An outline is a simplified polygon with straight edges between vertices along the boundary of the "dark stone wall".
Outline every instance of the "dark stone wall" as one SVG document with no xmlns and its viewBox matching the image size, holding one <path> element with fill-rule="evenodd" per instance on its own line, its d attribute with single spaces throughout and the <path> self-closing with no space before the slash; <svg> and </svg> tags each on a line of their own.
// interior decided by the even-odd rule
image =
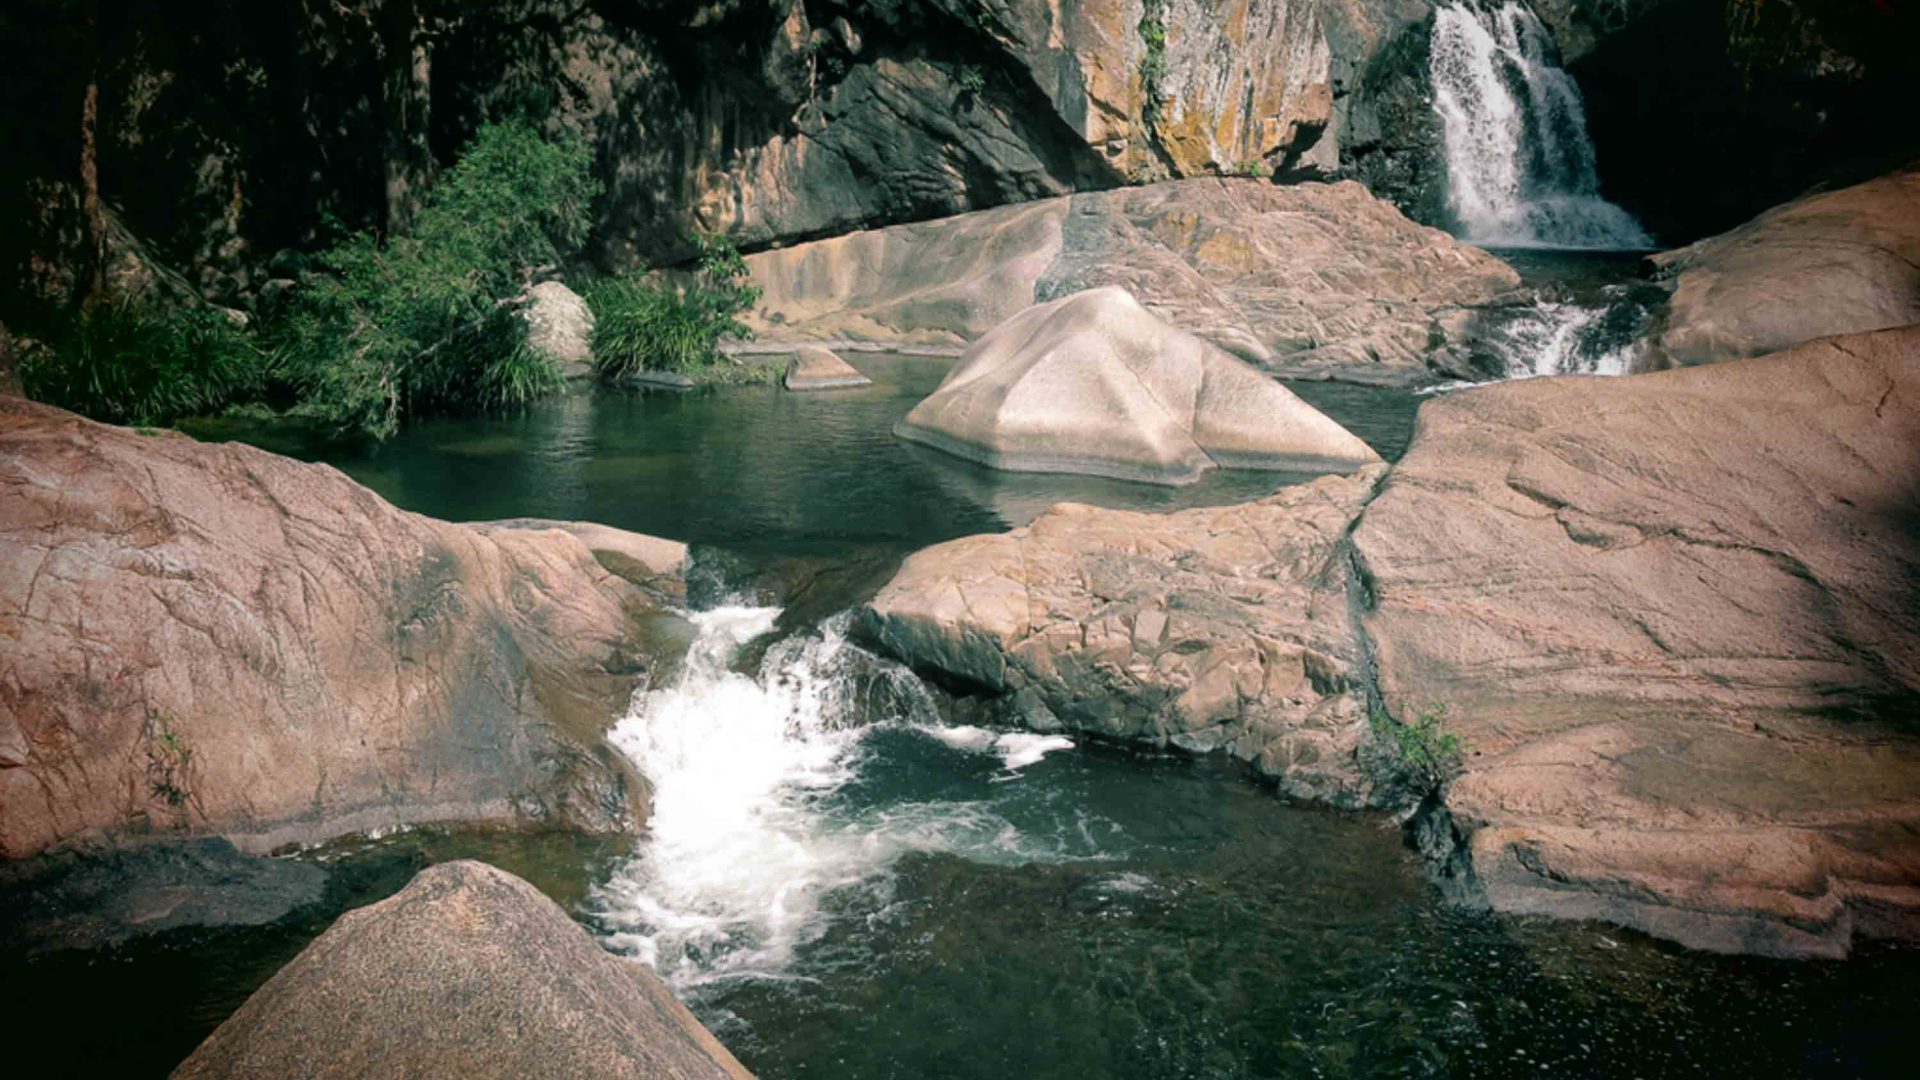
<svg viewBox="0 0 1920 1080">
<path fill-rule="evenodd" d="M 1844 185 L 1878 175 L 1920 155 L 1920 4 L 1903 0 L 1647 0 L 1632 5 L 1614 2 L 1575 6 L 1575 17 L 1590 8 L 1596 21 L 1555 25 L 1555 32 L 1592 41 L 1569 65 L 1585 96 L 1605 194 L 1635 214 L 1669 247 L 1724 230 L 1817 185 Z"/>
</svg>

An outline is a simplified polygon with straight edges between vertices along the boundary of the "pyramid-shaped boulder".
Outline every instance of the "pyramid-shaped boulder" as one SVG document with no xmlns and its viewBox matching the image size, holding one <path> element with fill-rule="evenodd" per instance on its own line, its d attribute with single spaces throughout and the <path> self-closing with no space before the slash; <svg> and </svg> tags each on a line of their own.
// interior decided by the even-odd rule
<svg viewBox="0 0 1920 1080">
<path fill-rule="evenodd" d="M 995 328 L 969 348 L 936 391 L 913 409 L 894 429 L 897 436 L 993 467 L 1015 471 L 1079 473 L 1166 484 L 1189 484 L 1214 467 L 1346 472 L 1381 459 L 1366 444 L 1269 377 L 1215 345 L 1166 324 L 1119 287 L 1092 289 L 1027 309 Z"/>
</svg>

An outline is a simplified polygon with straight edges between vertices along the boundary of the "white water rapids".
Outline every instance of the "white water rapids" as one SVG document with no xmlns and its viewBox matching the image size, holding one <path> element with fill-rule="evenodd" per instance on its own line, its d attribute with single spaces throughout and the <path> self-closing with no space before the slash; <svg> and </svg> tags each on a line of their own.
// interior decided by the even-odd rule
<svg viewBox="0 0 1920 1080">
<path fill-rule="evenodd" d="M 1453 3 L 1435 10 L 1429 70 L 1435 110 L 1441 118 L 1449 181 L 1449 202 L 1464 239 L 1483 246 L 1642 249 L 1654 244 L 1632 215 L 1600 197 L 1593 148 L 1587 134 L 1584 106 L 1577 85 L 1560 65 L 1551 37 L 1531 10 L 1516 1 L 1475 6 Z"/>
<path fill-rule="evenodd" d="M 908 851 L 944 852 L 979 861 L 1018 863 L 1092 857 L 1091 843 L 1015 827 L 991 800 L 894 798 L 863 801 L 840 796 L 861 779 L 868 739 L 882 730 L 930 742 L 930 753 L 1001 759 L 994 781 L 1022 784 L 1021 770 L 1074 743 L 1062 737 L 942 725 L 924 686 L 910 673 L 847 642 L 845 615 L 829 621 L 819 632 L 789 638 L 769 648 L 757 679 L 730 669 L 741 647 L 772 630 L 779 609 L 732 605 L 694 615 L 699 633 L 673 685 L 641 692 L 611 736 L 653 785 L 653 812 L 639 853 L 596 893 L 593 904 L 610 946 L 645 960 L 682 995 L 703 985 L 736 978 L 789 978 L 796 950 L 821 935 L 831 917 L 822 902 L 838 889 L 885 887 L 889 867 Z"/>
</svg>

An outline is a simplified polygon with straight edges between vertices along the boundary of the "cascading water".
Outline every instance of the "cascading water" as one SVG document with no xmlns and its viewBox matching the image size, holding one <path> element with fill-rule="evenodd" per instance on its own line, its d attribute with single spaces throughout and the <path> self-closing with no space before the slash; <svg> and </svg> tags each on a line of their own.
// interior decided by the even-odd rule
<svg viewBox="0 0 1920 1080">
<path fill-rule="evenodd" d="M 970 760 L 997 755 L 994 790 L 1018 787 L 1019 771 L 1074 743 L 1062 737 L 942 725 L 926 688 L 909 672 L 846 641 L 847 617 L 831 619 L 817 632 L 788 638 L 767 650 L 757 679 L 730 669 L 741 647 L 773 629 L 778 608 L 730 606 L 692 615 L 699 633 L 673 686 L 642 692 L 610 736 L 653 785 L 653 812 L 642 848 L 597 894 L 593 904 L 610 946 L 648 962 L 682 995 L 698 1000 L 702 989 L 737 979 L 787 979 L 797 950 L 819 937 L 832 918 L 822 903 L 841 889 L 885 890 L 889 866 L 907 852 L 944 852 L 977 861 L 1020 863 L 1094 857 L 1093 833 L 1082 819 L 1065 828 L 1009 818 L 1006 804 L 978 798 L 864 798 L 860 794 L 870 742 L 881 732 L 917 744 L 925 753 Z"/>
<path fill-rule="evenodd" d="M 1518 1 L 1484 5 L 1450 4 L 1436 10 L 1431 42 L 1430 75 L 1434 106 L 1441 119 L 1449 182 L 1449 202 L 1464 239 L 1483 246 L 1639 249 L 1653 247 L 1651 238 L 1630 214 L 1599 196 L 1594 152 L 1587 134 L 1584 107 L 1578 88 L 1560 63 L 1552 40 L 1534 13 Z"/>
</svg>

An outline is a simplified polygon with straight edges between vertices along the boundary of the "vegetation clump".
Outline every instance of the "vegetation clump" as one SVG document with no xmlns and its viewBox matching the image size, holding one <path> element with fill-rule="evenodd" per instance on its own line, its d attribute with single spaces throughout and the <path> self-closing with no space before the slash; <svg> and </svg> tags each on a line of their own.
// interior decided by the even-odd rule
<svg viewBox="0 0 1920 1080">
<path fill-rule="evenodd" d="M 195 754 L 178 734 L 173 731 L 165 715 L 149 709 L 146 717 L 145 732 L 147 739 L 147 776 L 149 796 L 176 810 L 185 812 L 194 798 L 187 778 Z"/>
<path fill-rule="evenodd" d="M 47 347 L 34 350 L 21 363 L 22 389 L 31 397 L 112 424 L 162 425 L 187 415 L 216 410 L 237 399 L 259 392 L 269 365 L 243 328 L 219 311 L 204 308 L 171 310 L 145 304 L 105 302 L 85 307 L 56 331 Z"/>
<path fill-rule="evenodd" d="M 1144 117 L 1150 131 L 1156 127 L 1163 114 L 1166 104 L 1164 81 L 1168 71 L 1166 55 L 1167 33 L 1165 18 L 1166 0 L 1143 0 L 1141 18 L 1137 27 L 1144 49 L 1140 72 L 1145 103 Z"/>
<path fill-rule="evenodd" d="M 482 126 L 459 161 L 430 190 L 411 228 L 396 235 L 352 234 L 311 259 L 313 268 L 253 334 L 217 309 L 95 297 L 58 325 L 21 364 L 22 387 L 30 396 L 107 422 L 153 426 L 275 398 L 296 414 L 381 439 L 391 435 L 405 416 L 433 410 L 489 410 L 520 406 L 565 385 L 556 363 L 531 349 L 517 308 L 535 275 L 556 267 L 585 241 L 598 185 L 591 175 L 591 152 L 582 139 L 549 140 L 528 122 L 512 121 Z"/>
<path fill-rule="evenodd" d="M 718 347 L 724 338 L 751 340 L 754 333 L 738 318 L 758 301 L 762 290 L 748 283 L 748 269 L 736 247 L 724 237 L 700 235 L 693 238 L 700 252 L 692 278 L 683 288 L 637 279 L 617 279 L 600 283 L 589 290 L 586 298 L 595 318 L 592 345 L 596 374 L 604 381 L 619 382 L 645 371 L 673 372 L 704 383 L 753 382 L 776 370 L 768 365 L 742 364 L 725 356 Z"/>
<path fill-rule="evenodd" d="M 1392 769 L 1397 778 L 1423 798 L 1440 792 L 1461 770 L 1465 746 L 1458 734 L 1446 730 L 1447 706 L 1436 703 L 1421 711 L 1411 724 L 1394 718 L 1378 705 L 1370 711 L 1370 725 L 1377 745 L 1390 755 Z"/>
<path fill-rule="evenodd" d="M 597 183 L 590 174 L 591 152 L 582 139 L 546 140 L 532 125 L 519 121 L 482 126 L 460 161 L 430 190 L 411 230 L 382 239 L 370 233 L 355 234 L 315 258 L 320 270 L 308 273 L 273 331 L 274 344 L 300 400 L 296 413 L 382 438 L 392 434 L 405 416 L 426 411 L 496 409 L 522 405 L 563 386 L 563 376 L 552 360 L 530 349 L 515 306 L 536 272 L 555 267 L 586 239 Z"/>
</svg>

